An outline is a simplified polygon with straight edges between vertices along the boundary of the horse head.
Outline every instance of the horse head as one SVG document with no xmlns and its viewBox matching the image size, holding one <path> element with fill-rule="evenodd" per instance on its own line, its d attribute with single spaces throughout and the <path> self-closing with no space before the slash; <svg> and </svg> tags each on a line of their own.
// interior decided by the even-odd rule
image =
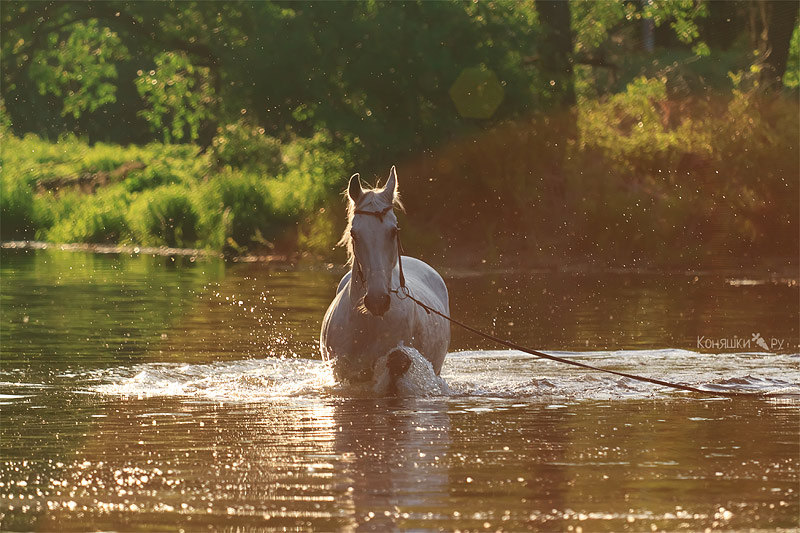
<svg viewBox="0 0 800 533">
<path fill-rule="evenodd" d="M 347 193 L 350 200 L 349 223 L 343 239 L 347 244 L 353 267 L 353 276 L 350 282 L 356 284 L 357 289 L 353 294 L 359 298 L 363 297 L 363 307 L 374 316 L 381 316 L 389 309 L 392 272 L 398 261 L 397 220 L 393 210 L 394 204 L 399 204 L 396 171 L 394 165 L 390 171 L 389 177 L 384 187 L 380 189 L 364 189 L 361 184 L 359 174 L 355 174 L 351 177 Z"/>
</svg>

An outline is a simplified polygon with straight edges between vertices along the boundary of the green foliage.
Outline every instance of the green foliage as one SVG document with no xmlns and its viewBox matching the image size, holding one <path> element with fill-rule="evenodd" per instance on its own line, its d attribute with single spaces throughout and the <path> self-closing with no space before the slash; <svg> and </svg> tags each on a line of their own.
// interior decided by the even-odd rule
<svg viewBox="0 0 800 533">
<path fill-rule="evenodd" d="M 619 162 L 630 161 L 631 166 L 634 161 L 646 159 L 651 162 L 658 154 L 658 162 L 670 165 L 672 161 L 664 160 L 665 154 L 690 152 L 704 154 L 709 152 L 712 132 L 696 128 L 695 123 L 690 119 L 671 122 L 666 113 L 672 112 L 673 106 L 667 99 L 666 81 L 641 77 L 629 84 L 625 92 L 614 95 L 607 100 L 588 103 L 579 110 L 579 125 L 584 143 L 591 142 L 593 148 L 599 148 Z M 636 158 L 630 160 L 626 158 L 634 154 Z"/>
<path fill-rule="evenodd" d="M 796 89 L 800 88 L 800 25 L 794 31 L 792 37 L 789 50 L 789 54 L 786 73 L 783 78 L 783 83 L 787 88 Z"/>
<path fill-rule="evenodd" d="M 286 171 L 275 179 L 268 182 L 269 189 L 280 209 L 295 216 L 313 210 L 327 199 L 333 191 L 336 195 L 344 185 L 342 177 L 347 175 L 348 168 L 352 168 L 347 154 L 355 149 L 354 144 L 346 144 L 344 148 L 337 149 L 330 136 L 322 131 L 308 139 L 298 138 L 283 146 L 282 156 Z"/>
<path fill-rule="evenodd" d="M 46 241 L 65 243 L 78 242 L 97 243 L 115 243 L 124 242 L 129 233 L 127 221 L 125 215 L 130 199 L 125 190 L 119 187 L 108 189 L 97 195 L 78 198 L 72 196 L 67 200 L 68 204 L 62 211 L 61 218 L 54 222 L 51 228 L 43 233 Z"/>
<path fill-rule="evenodd" d="M 483 135 L 468 138 L 423 160 L 416 168 L 401 168 L 401 188 L 410 216 L 402 221 L 404 242 L 455 261 L 472 261 L 475 257 L 554 265 L 592 263 L 634 266 L 740 265 L 757 263 L 770 257 L 794 257 L 797 253 L 798 220 L 796 215 L 800 168 L 797 154 L 799 105 L 794 97 L 766 97 L 755 90 L 736 90 L 733 95 L 711 91 L 694 98 L 671 98 L 667 80 L 642 77 L 630 82 L 625 91 L 596 101 L 584 100 L 578 108 L 576 141 L 569 141 L 563 157 L 554 149 L 570 116 L 550 114 L 500 126 Z"/>
<path fill-rule="evenodd" d="M 76 119 L 86 110 L 93 111 L 106 104 L 116 101 L 117 62 L 128 57 L 128 52 L 118 35 L 106 27 L 102 27 L 95 18 L 84 22 L 77 22 L 71 25 L 69 35 L 65 38 L 54 32 L 47 35 L 47 46 L 34 52 L 34 56 L 29 75 L 36 82 L 40 95 L 51 94 L 64 100 L 61 115 L 71 114 Z"/>
<path fill-rule="evenodd" d="M 575 51 L 579 53 L 592 52 L 598 49 L 607 41 L 612 30 L 623 20 L 637 18 L 635 4 L 609 1 L 585 0 L 573 0 L 571 4 L 571 10 L 572 28 L 575 33 Z"/>
<path fill-rule="evenodd" d="M 334 249 L 334 245 L 338 240 L 341 233 L 341 228 L 339 228 L 337 222 L 341 220 L 341 213 L 327 208 L 321 208 L 316 212 L 311 214 L 305 218 L 299 228 L 297 239 L 297 245 L 300 250 L 305 253 L 309 253 L 323 257 L 330 257 Z"/>
<path fill-rule="evenodd" d="M 176 185 L 166 185 L 141 193 L 130 205 L 127 216 L 131 231 L 135 241 L 147 245 L 189 248 L 193 247 L 198 241 L 200 216 L 190 190 Z"/>
<path fill-rule="evenodd" d="M 757 90 L 734 90 L 730 99 L 712 93 L 701 99 L 670 100 L 664 80 L 640 78 L 629 85 L 625 92 L 582 107 L 579 117 L 582 153 L 602 158 L 603 163 L 584 161 L 593 172 L 580 181 L 581 209 L 586 211 L 594 227 L 613 229 L 613 241 L 604 242 L 604 246 L 614 246 L 617 253 L 647 249 L 645 241 L 681 243 L 683 252 L 696 259 L 706 255 L 796 249 L 797 219 L 791 215 L 793 207 L 787 197 L 795 198 L 799 191 L 796 180 L 789 178 L 798 174 L 798 162 L 793 147 L 798 146 L 798 103 L 791 98 L 764 99 Z M 591 175 L 602 181 L 592 182 Z"/>
<path fill-rule="evenodd" d="M 152 132 L 161 133 L 165 143 L 184 140 L 195 141 L 198 137 L 202 121 L 212 117 L 214 112 L 215 96 L 210 79 L 210 70 L 206 67 L 197 67 L 192 64 L 187 54 L 183 52 L 168 51 L 154 57 L 155 69 L 147 71 L 138 70 L 135 82 L 139 94 L 147 102 L 147 107 L 138 113 L 149 123 Z"/>
<path fill-rule="evenodd" d="M 3 97 L 17 104 L 12 111 L 17 133 L 43 129 L 44 115 L 30 112 L 43 106 L 70 115 L 81 106 L 64 100 L 68 94 L 53 77 L 68 58 L 81 69 L 90 68 L 106 81 L 113 72 L 104 70 L 107 57 L 116 57 L 117 92 L 128 91 L 114 102 L 106 86 L 95 83 L 91 110 L 102 111 L 102 116 L 73 115 L 74 121 L 46 126 L 49 131 L 87 132 L 93 140 L 110 138 L 120 143 L 153 140 L 210 142 L 216 127 L 237 122 L 243 110 L 271 136 L 285 140 L 295 135 L 309 137 L 321 129 L 342 133 L 347 138 L 358 138 L 374 150 L 390 149 L 399 153 L 477 125 L 472 120 L 455 114 L 447 91 L 463 69 L 484 64 L 504 83 L 504 101 L 488 123 L 527 113 L 543 92 L 538 88 L 539 72 L 526 58 L 536 47 L 536 18 L 533 3 L 494 2 L 490 3 L 436 2 L 380 3 L 336 2 L 318 4 L 231 1 L 184 4 L 169 2 L 38 4 L 18 2 L 4 10 L 3 56 L 16 59 L 4 65 Z M 71 48 L 58 54 L 59 63 L 50 65 L 52 41 Z M 31 93 L 31 85 L 47 87 L 47 99 Z M 105 45 L 97 56 L 97 42 Z"/>
<path fill-rule="evenodd" d="M 75 239 L 63 240 L 55 240 L 55 234 L 52 238 L 49 234 L 54 225 L 70 219 L 76 211 L 79 211 L 84 203 L 84 195 L 77 191 L 66 191 L 57 195 L 52 192 L 34 195 L 34 202 L 32 207 L 35 219 L 37 223 L 34 236 L 36 240 L 59 242 L 74 242 Z"/>
<path fill-rule="evenodd" d="M 202 211 L 202 226 L 207 229 L 206 245 L 216 249 L 229 248 L 241 253 L 256 248 L 274 248 L 274 241 L 283 231 L 289 219 L 275 205 L 265 179 L 246 174 L 223 173 L 206 183 L 196 192 Z"/>
<path fill-rule="evenodd" d="M 165 145 L 153 143 L 142 148 L 142 151 L 135 160 L 142 162 L 146 165 L 144 169 L 130 173 L 122 183 L 129 192 L 138 192 L 163 185 L 178 184 L 188 187 L 209 175 L 211 164 L 208 156 L 199 154 L 200 150 L 197 146 L 188 144 L 180 145 Z M 129 157 L 133 155 L 129 153 Z"/>
<path fill-rule="evenodd" d="M 643 16 L 652 20 L 657 27 L 668 21 L 680 41 L 688 44 L 694 42 L 700 36 L 698 23 L 698 19 L 708 16 L 708 3 L 698 0 L 654 0 L 644 3 Z M 709 48 L 703 44 L 703 51 Z"/>
<path fill-rule="evenodd" d="M 244 111 L 253 127 L 263 127 L 266 135 L 285 141 L 295 136 L 309 137 L 322 128 L 361 142 L 367 159 L 422 149 L 476 128 L 483 129 L 548 108 L 549 81 L 559 76 L 546 71 L 542 48 L 542 25 L 535 2 L 330 2 L 315 4 L 231 0 L 190 3 L 160 2 L 41 3 L 20 1 L 6 4 L 2 15 L 3 97 L 16 105 L 10 110 L 16 132 L 87 133 L 92 140 L 110 140 L 117 143 L 159 141 L 194 141 L 208 146 L 218 128 L 237 123 Z M 584 94 L 595 96 L 621 91 L 635 76 L 656 74 L 634 69 L 617 70 L 629 55 L 641 55 L 641 21 L 650 19 L 678 40 L 666 45 L 672 50 L 693 48 L 692 56 L 714 56 L 718 53 L 702 33 L 717 5 L 701 0 L 658 0 L 643 2 L 570 0 L 571 27 L 575 50 Z M 503 88 L 503 102 L 490 118 L 477 120 L 456 114 L 448 90 L 464 70 L 479 65 L 495 73 Z M 747 6 L 737 4 L 729 13 L 732 30 L 743 34 L 750 18 Z M 226 154 L 220 154 L 223 164 L 239 165 Z M 67 118 L 55 123 L 50 116 L 54 110 Z"/>
<path fill-rule="evenodd" d="M 320 133 L 309 139 L 298 139 L 283 145 L 256 132 L 261 151 L 255 154 L 248 150 L 253 144 L 246 142 L 224 148 L 228 164 L 222 170 L 212 171 L 214 164 L 219 164 L 219 154 L 201 153 L 196 145 L 151 145 L 121 147 L 99 143 L 91 147 L 72 136 L 65 136 L 56 143 L 49 143 L 32 134 L 22 138 L 6 134 L 0 159 L 2 183 L 0 202 L 3 239 L 37 238 L 55 242 L 134 243 L 185 247 L 204 246 L 219 250 L 228 248 L 238 253 L 262 249 L 273 249 L 288 227 L 319 207 L 328 197 L 331 190 L 340 188 L 349 165 L 341 150 L 334 148 L 330 135 Z M 56 192 L 37 192 L 42 184 L 68 176 L 88 176 L 111 172 L 130 162 L 140 162 L 145 166 L 99 188 L 95 194 L 87 194 L 76 186 L 65 185 Z M 258 157 L 267 157 L 264 164 L 258 165 Z M 229 131 L 231 138 L 236 139 L 236 131 Z"/>
<path fill-rule="evenodd" d="M 11 134 L 3 136 L 0 157 L 4 174 L 12 178 L 16 181 L 22 181 L 29 186 L 33 186 L 40 180 L 53 177 L 72 174 L 87 148 L 86 143 L 80 143 L 73 137 L 65 137 L 61 143 L 50 143 L 33 134 L 28 134 L 22 139 Z"/>
<path fill-rule="evenodd" d="M 11 118 L 5 108 L 4 100 L 0 97 L 0 141 L 9 134 L 11 133 L 11 125 L 12 127 Z"/>
<path fill-rule="evenodd" d="M 0 239 L 5 240 L 16 240 L 33 238 L 37 225 L 34 214 L 34 201 L 32 189 L 24 182 L 10 178 L 4 171 L 0 177 Z"/>
<path fill-rule="evenodd" d="M 275 175 L 283 171 L 284 167 L 281 157 L 281 144 L 278 139 L 265 135 L 265 128 L 255 125 L 243 118 L 236 122 L 219 128 L 212 142 L 213 153 L 218 166 L 228 166 L 254 172 L 264 172 L 270 175 Z"/>
</svg>

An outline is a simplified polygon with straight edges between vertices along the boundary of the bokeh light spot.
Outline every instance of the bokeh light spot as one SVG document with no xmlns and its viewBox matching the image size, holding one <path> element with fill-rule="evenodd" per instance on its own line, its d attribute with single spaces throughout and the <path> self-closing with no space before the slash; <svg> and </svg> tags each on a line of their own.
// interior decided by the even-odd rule
<svg viewBox="0 0 800 533">
<path fill-rule="evenodd" d="M 460 115 L 466 118 L 490 118 L 494 113 L 504 98 L 504 91 L 496 75 L 492 70 L 481 67 L 471 67 L 463 70 L 451 87 L 449 93 Z"/>
</svg>

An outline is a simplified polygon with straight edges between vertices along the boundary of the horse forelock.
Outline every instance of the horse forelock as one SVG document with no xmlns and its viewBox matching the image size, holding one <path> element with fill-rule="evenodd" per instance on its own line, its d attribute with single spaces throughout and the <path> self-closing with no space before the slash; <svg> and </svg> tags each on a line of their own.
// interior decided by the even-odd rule
<svg viewBox="0 0 800 533">
<path fill-rule="evenodd" d="M 390 206 L 381 193 L 385 190 L 381 188 L 366 189 L 357 204 L 351 200 L 346 189 L 343 194 L 348 198 L 347 207 L 347 223 L 344 231 L 337 245 L 345 247 L 347 252 L 347 265 L 352 265 L 354 258 L 354 253 L 351 232 L 354 215 L 356 210 L 374 211 L 379 212 Z M 399 196 L 399 192 L 395 192 L 392 204 L 392 206 L 402 211 L 404 208 Z"/>
</svg>

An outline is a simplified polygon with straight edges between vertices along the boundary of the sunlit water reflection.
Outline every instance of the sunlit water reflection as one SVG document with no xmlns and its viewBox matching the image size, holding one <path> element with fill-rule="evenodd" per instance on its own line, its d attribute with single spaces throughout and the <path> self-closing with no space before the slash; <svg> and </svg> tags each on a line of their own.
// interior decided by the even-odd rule
<svg viewBox="0 0 800 533">
<path fill-rule="evenodd" d="M 770 392 L 770 400 L 705 398 L 563 366 L 512 351 L 489 350 L 482 342 L 457 332 L 443 372 L 451 393 L 427 398 L 379 398 L 354 394 L 332 382 L 328 368 L 315 358 L 318 324 L 339 275 L 322 270 L 280 271 L 249 265 L 229 267 L 217 263 L 177 264 L 168 259 L 40 253 L 2 256 L 2 363 L 0 373 L 0 530 L 188 529 L 391 530 L 395 529 L 550 530 L 603 530 L 792 528 L 798 525 L 800 357 L 797 352 L 798 287 L 787 279 L 744 285 L 726 283 L 727 276 L 540 274 L 450 275 L 454 315 L 522 343 L 596 365 L 714 389 Z M 695 338 L 750 338 L 785 339 L 784 350 L 733 350 L 700 354 Z"/>
</svg>

